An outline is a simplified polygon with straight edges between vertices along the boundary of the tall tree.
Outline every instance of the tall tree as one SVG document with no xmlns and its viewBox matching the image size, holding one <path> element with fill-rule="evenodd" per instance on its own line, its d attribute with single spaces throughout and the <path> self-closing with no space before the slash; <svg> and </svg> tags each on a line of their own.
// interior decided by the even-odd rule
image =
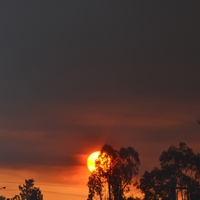
<svg viewBox="0 0 200 200">
<path fill-rule="evenodd" d="M 140 181 L 139 187 L 144 194 L 144 200 L 154 200 L 160 198 L 176 199 L 175 198 L 176 195 L 183 199 L 191 200 L 195 200 L 200 199 L 200 191 L 199 187 L 200 179 L 200 155 L 193 152 L 191 148 L 187 147 L 185 143 L 181 142 L 178 147 L 172 146 L 166 151 L 163 151 L 159 159 L 160 163 L 160 168 L 155 167 L 151 172 L 145 172 Z"/>
<path fill-rule="evenodd" d="M 43 196 L 40 189 L 36 187 L 34 187 L 34 180 L 32 179 L 28 179 L 30 180 L 25 180 L 25 184 L 19 186 L 19 190 L 21 191 L 20 194 L 22 200 L 43 200 Z"/>
<path fill-rule="evenodd" d="M 101 152 L 96 162 L 96 170 L 92 172 L 89 178 L 88 184 L 89 191 L 88 200 L 92 200 L 96 194 L 101 200 L 104 194 L 109 200 L 115 199 L 113 200 L 120 200 L 124 199 L 126 192 L 130 190 L 130 186 L 133 181 L 133 177 L 137 175 L 139 170 L 140 161 L 138 152 L 134 148 L 130 147 L 126 148 L 122 148 L 118 151 L 111 146 L 106 144 L 102 147 Z"/>
</svg>

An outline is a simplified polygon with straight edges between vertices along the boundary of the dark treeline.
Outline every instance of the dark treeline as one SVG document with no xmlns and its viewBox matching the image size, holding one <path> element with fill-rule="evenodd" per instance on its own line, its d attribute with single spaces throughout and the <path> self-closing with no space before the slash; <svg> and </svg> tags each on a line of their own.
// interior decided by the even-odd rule
<svg viewBox="0 0 200 200">
<path fill-rule="evenodd" d="M 123 147 L 118 150 L 114 149 L 111 145 L 104 145 L 98 158 L 96 161 L 96 168 L 90 175 L 87 184 L 89 191 L 87 200 L 99 199 L 102 200 L 179 200 L 200 200 L 200 153 L 195 154 L 192 149 L 188 147 L 185 143 L 181 142 L 178 146 L 170 146 L 167 150 L 162 152 L 159 158 L 160 163 L 159 167 L 155 167 L 150 171 L 145 171 L 140 180 L 136 182 L 136 177 L 139 172 L 140 161 L 138 152 L 132 147 L 125 148 Z M 34 186 L 34 179 L 25 180 L 24 185 L 19 185 L 19 194 L 18 194 L 11 198 L 7 198 L 3 196 L 0 196 L 0 200 L 43 200 L 43 196 L 41 190 L 37 187 Z M 132 187 L 139 189 L 144 196 L 141 198 L 130 196 Z"/>
<path fill-rule="evenodd" d="M 30 180 L 25 180 L 25 184 L 21 185 L 18 186 L 20 187 L 18 187 L 20 191 L 19 195 L 15 195 L 15 196 L 11 198 L 7 198 L 3 196 L 0 196 L 0 200 L 43 200 L 43 196 L 40 189 L 34 186 L 34 180 L 32 179 L 28 179 Z"/>
<path fill-rule="evenodd" d="M 151 171 L 145 171 L 140 180 L 136 182 L 136 175 L 138 174 L 140 162 L 138 153 L 133 147 L 123 148 L 119 150 L 115 150 L 112 146 L 108 145 L 103 146 L 99 157 L 96 161 L 96 170 L 93 171 L 89 177 L 87 185 L 89 189 L 88 200 L 98 199 L 103 200 L 175 200 L 179 199 L 184 200 L 200 200 L 200 154 L 195 154 L 192 149 L 188 147 L 185 143 L 181 142 L 178 147 L 170 146 L 168 150 L 162 152 L 159 158 L 160 166 L 155 168 Z M 144 196 L 141 198 L 126 195 L 130 193 L 131 187 L 135 187 L 140 190 L 143 195 Z"/>
</svg>

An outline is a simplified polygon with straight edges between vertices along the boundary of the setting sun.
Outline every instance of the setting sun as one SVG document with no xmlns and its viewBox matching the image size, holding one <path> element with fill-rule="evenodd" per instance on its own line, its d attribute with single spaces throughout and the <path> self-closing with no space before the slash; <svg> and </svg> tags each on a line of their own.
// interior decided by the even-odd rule
<svg viewBox="0 0 200 200">
<path fill-rule="evenodd" d="M 95 161 L 98 157 L 100 155 L 100 151 L 97 151 L 92 153 L 88 156 L 87 161 L 87 166 L 88 168 L 91 172 L 95 170 L 96 166 L 95 168 Z"/>
</svg>

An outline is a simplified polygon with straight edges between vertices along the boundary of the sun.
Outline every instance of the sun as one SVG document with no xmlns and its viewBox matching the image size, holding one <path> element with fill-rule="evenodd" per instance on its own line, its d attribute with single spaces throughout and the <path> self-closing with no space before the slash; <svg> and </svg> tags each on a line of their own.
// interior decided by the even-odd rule
<svg viewBox="0 0 200 200">
<path fill-rule="evenodd" d="M 100 151 L 96 151 L 92 153 L 88 156 L 87 161 L 87 166 L 90 172 L 93 172 L 95 170 L 96 166 L 95 165 L 95 161 L 98 157 L 100 155 Z"/>
</svg>

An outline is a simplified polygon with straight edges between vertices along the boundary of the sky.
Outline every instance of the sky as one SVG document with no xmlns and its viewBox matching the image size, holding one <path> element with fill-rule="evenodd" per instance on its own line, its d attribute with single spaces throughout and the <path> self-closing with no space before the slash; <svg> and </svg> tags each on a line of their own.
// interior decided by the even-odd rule
<svg viewBox="0 0 200 200">
<path fill-rule="evenodd" d="M 88 194 L 87 181 L 90 174 L 86 165 L 86 160 L 89 154 L 100 149 L 105 144 L 110 144 L 116 149 L 130 146 L 139 152 L 141 163 L 138 180 L 146 170 L 150 171 L 154 167 L 159 165 L 159 156 L 172 145 L 178 146 L 179 142 L 184 142 L 196 152 L 200 152 L 200 126 L 197 122 L 200 117 L 200 68 L 199 64 L 200 46 L 200 12 L 200 1 L 175 0 L 145 1 L 134 0 L 120 1 L 88 1 L 77 0 L 69 1 L 64 0 L 56 1 L 27 1 L 3 0 L 0 4 L 0 179 L 0 186 L 6 186 L 6 190 L 1 190 L 0 195 L 10 198 L 19 193 L 18 186 L 23 184 L 25 179 L 35 179 L 35 187 L 40 187 L 45 200 L 61 199 L 82 200 L 86 199 Z"/>
</svg>

